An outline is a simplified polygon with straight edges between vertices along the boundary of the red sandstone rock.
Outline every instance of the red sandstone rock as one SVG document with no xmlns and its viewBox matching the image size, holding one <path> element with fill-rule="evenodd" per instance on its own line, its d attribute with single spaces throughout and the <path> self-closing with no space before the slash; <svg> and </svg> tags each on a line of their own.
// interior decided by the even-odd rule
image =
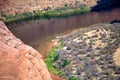
<svg viewBox="0 0 120 80">
<path fill-rule="evenodd" d="M 13 15 L 20 14 L 26 12 L 31 12 L 37 10 L 43 10 L 47 8 L 48 7 L 52 8 L 50 9 L 55 9 L 63 7 L 66 5 L 71 5 L 76 6 L 76 3 L 79 3 L 84 4 L 88 6 L 92 6 L 96 5 L 97 0 L 4 0 L 0 1 L 0 12 L 2 12 L 4 14 L 9 15 Z"/>
<path fill-rule="evenodd" d="M 27 45 L 26 45 L 20 40 L 13 35 L 7 28 L 4 24 L 5 23 L 0 22 L 0 80 L 52 80 L 50 75 L 43 60 L 41 55 L 35 50 L 31 47 Z"/>
</svg>

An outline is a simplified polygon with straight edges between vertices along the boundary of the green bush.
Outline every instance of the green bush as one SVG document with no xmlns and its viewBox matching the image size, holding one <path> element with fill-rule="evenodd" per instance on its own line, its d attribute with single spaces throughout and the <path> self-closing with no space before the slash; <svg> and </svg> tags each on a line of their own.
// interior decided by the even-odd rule
<svg viewBox="0 0 120 80">
<path fill-rule="evenodd" d="M 58 18 L 61 17 L 66 17 L 72 15 L 82 14 L 86 13 L 90 11 L 91 10 L 85 7 L 83 8 L 71 8 L 73 9 L 69 8 L 63 8 L 54 10 L 50 10 L 44 11 L 46 10 L 42 11 L 38 10 L 31 12 L 26 12 L 22 14 L 17 14 L 14 16 L 9 16 L 2 14 L 0 15 L 3 17 L 0 17 L 0 20 L 4 21 L 6 23 L 11 23 L 15 21 L 22 21 L 25 20 L 23 21 L 28 20 L 45 19 L 54 18 L 56 17 Z"/>
<path fill-rule="evenodd" d="M 58 54 L 55 53 L 56 47 L 53 47 L 47 57 L 46 56 L 45 62 L 48 68 L 48 70 L 55 74 L 59 74 L 61 72 L 53 67 L 53 63 L 55 63 L 55 61 L 59 58 Z"/>
<path fill-rule="evenodd" d="M 63 67 L 64 67 L 70 64 L 70 60 L 69 62 L 68 60 L 64 58 L 62 59 L 63 63 Z"/>
<path fill-rule="evenodd" d="M 62 41 L 63 40 L 59 41 L 59 46 L 55 47 L 57 46 L 52 47 L 51 51 L 50 52 L 47 56 L 45 60 L 45 62 L 47 66 L 49 71 L 55 74 L 57 74 L 57 75 L 62 73 L 63 72 L 57 69 L 59 68 L 55 68 L 58 67 L 60 66 L 58 65 L 55 67 L 54 68 L 53 64 L 59 59 L 59 54 L 57 54 L 55 53 L 57 49 L 61 49 L 62 47 Z"/>
<path fill-rule="evenodd" d="M 78 80 L 78 79 L 72 76 L 71 78 L 70 76 L 68 80 Z"/>
</svg>

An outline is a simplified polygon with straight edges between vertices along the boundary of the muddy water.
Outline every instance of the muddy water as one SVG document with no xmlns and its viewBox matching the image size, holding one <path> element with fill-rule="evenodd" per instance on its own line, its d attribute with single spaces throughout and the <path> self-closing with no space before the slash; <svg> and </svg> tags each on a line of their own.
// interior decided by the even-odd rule
<svg viewBox="0 0 120 80">
<path fill-rule="evenodd" d="M 47 20 L 49 19 L 42 20 L 30 21 L 15 23 L 8 25 L 7 25 L 10 30 L 12 31 L 15 36 L 19 38 L 26 43 L 31 45 L 32 46 L 36 48 L 42 48 L 40 47 L 41 45 L 43 49 L 45 47 L 49 44 L 45 44 L 48 42 L 57 35 L 60 35 L 60 33 L 69 32 L 73 30 L 74 29 L 76 29 L 82 27 L 88 26 L 90 25 L 99 23 L 112 21 L 117 19 L 120 20 L 120 8 L 118 8 L 116 9 L 107 11 L 97 12 L 91 12 L 86 14 L 74 16 L 72 16 L 65 18 L 54 18 Z"/>
</svg>

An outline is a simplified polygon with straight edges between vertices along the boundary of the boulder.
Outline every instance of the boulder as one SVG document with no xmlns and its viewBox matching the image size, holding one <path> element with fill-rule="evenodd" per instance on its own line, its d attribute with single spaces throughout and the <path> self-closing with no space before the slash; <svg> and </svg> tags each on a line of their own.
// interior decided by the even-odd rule
<svg viewBox="0 0 120 80">
<path fill-rule="evenodd" d="M 24 44 L 21 40 L 15 37 L 7 28 L 4 24 L 4 23 L 0 21 L 0 80 L 52 80 L 52 79 L 49 73 L 42 57 L 39 52 L 36 51 L 36 50 L 29 46 Z"/>
</svg>

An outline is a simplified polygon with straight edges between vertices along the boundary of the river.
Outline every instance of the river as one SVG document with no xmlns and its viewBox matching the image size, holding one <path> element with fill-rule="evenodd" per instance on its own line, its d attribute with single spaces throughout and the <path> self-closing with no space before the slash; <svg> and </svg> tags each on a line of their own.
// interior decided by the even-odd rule
<svg viewBox="0 0 120 80">
<path fill-rule="evenodd" d="M 120 8 L 115 8 L 117 9 L 114 9 L 106 11 L 96 12 L 92 12 L 85 14 L 73 16 L 68 17 L 64 18 L 54 18 L 50 19 L 36 20 L 20 22 L 14 23 L 7 25 L 8 27 L 16 37 L 20 38 L 21 40 L 27 44 L 31 45 L 32 46 L 38 50 L 43 56 L 46 56 L 45 52 L 46 53 L 48 53 L 50 49 L 53 44 L 51 43 L 51 39 L 53 39 L 58 35 L 62 35 L 70 32 L 76 29 L 87 26 L 94 24 L 106 22 L 109 22 L 115 20 L 120 20 Z M 46 52 L 47 48 L 49 48 L 48 51 L 47 50 Z"/>
</svg>

